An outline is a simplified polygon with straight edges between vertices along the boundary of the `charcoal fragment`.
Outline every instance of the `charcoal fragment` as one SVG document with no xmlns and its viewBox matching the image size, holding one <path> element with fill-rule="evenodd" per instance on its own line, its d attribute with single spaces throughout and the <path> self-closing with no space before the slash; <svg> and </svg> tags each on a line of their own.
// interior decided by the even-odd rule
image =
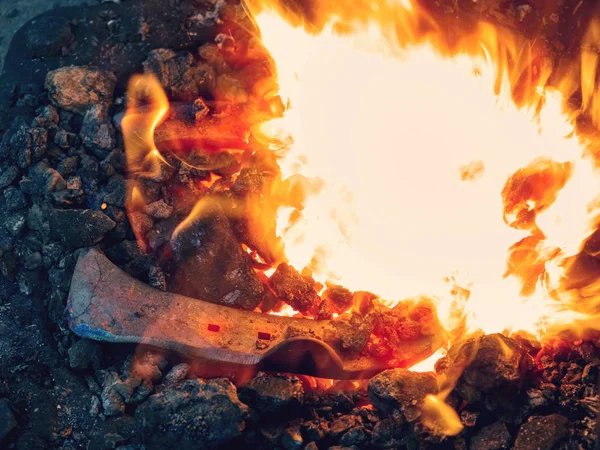
<svg viewBox="0 0 600 450">
<path fill-rule="evenodd" d="M 353 293 L 347 289 L 342 286 L 336 285 L 329 285 L 323 294 L 323 299 L 329 303 L 331 309 L 336 313 L 340 314 L 348 310 L 352 306 L 353 298 Z"/>
<path fill-rule="evenodd" d="M 558 442 L 569 434 L 568 427 L 569 422 L 567 418 L 558 414 L 552 414 L 547 416 L 531 416 L 528 421 L 522 425 L 519 431 L 514 445 L 514 449 L 519 450 L 529 450 L 548 449 L 553 448 Z"/>
<path fill-rule="evenodd" d="M 161 199 L 155 202 L 145 205 L 144 209 L 144 213 L 155 218 L 161 219 L 165 219 L 170 217 L 174 213 L 174 208 L 166 203 L 165 201 Z"/>
<path fill-rule="evenodd" d="M 74 369 L 85 369 L 90 366 L 97 367 L 99 366 L 101 358 L 101 351 L 99 346 L 96 342 L 85 339 L 81 339 L 68 349 L 70 367 Z"/>
<path fill-rule="evenodd" d="M 27 206 L 27 202 L 25 196 L 21 190 L 12 186 L 10 186 L 5 189 L 3 193 L 6 204 L 6 209 L 11 212 L 17 211 Z"/>
<path fill-rule="evenodd" d="M 269 284 L 278 298 L 282 299 L 296 310 L 302 313 L 306 313 L 320 304 L 320 298 L 317 293 L 315 281 L 311 278 L 302 276 L 296 269 L 286 263 L 281 263 L 273 274 L 269 280 Z"/>
<path fill-rule="evenodd" d="M 297 377 L 282 375 L 273 375 L 260 372 L 240 390 L 240 399 L 258 412 L 267 416 L 288 413 L 292 410 L 300 405 L 302 401 L 303 389 L 302 384 Z"/>
<path fill-rule="evenodd" d="M 8 400 L 2 398 L 0 401 L 0 443 L 17 425 L 17 423 L 8 401 Z"/>
<path fill-rule="evenodd" d="M 211 67 L 202 63 L 196 63 L 192 55 L 188 53 L 178 55 L 171 50 L 163 49 L 157 49 L 151 51 L 148 58 L 143 64 L 145 73 L 154 73 L 157 77 L 170 98 L 179 100 L 192 102 L 198 98 L 200 94 L 207 93 L 211 90 L 214 84 L 214 73 Z"/>
<path fill-rule="evenodd" d="M 100 211 L 92 210 L 54 210 L 50 216 L 50 228 L 53 238 L 72 248 L 77 248 L 90 246 L 99 242 L 107 232 L 114 228 L 115 224 L 108 216 Z"/>
<path fill-rule="evenodd" d="M 109 120 L 104 106 L 96 104 L 91 106 L 86 112 L 83 118 L 80 134 L 82 141 L 86 147 L 95 148 L 108 151 L 113 149 L 116 144 L 115 132 L 113 127 Z"/>
<path fill-rule="evenodd" d="M 366 435 L 363 426 L 355 426 L 346 431 L 341 437 L 339 443 L 343 446 L 354 446 L 352 445 L 360 446 L 366 440 Z"/>
<path fill-rule="evenodd" d="M 20 168 L 26 168 L 34 162 L 40 161 L 46 152 L 48 132 L 43 128 L 21 126 L 15 134 L 10 138 L 10 143 L 13 153 L 13 159 Z"/>
<path fill-rule="evenodd" d="M 303 446 L 304 441 L 298 425 L 296 425 L 285 429 L 282 435 L 281 441 L 283 446 L 286 450 L 300 450 Z"/>
<path fill-rule="evenodd" d="M 43 195 L 50 192 L 63 190 L 67 188 L 67 183 L 58 171 L 48 166 L 48 164 L 42 161 L 36 164 L 29 169 L 29 174 L 33 181 L 34 185 L 34 192 L 39 195 Z"/>
<path fill-rule="evenodd" d="M 67 131 L 63 129 L 60 129 L 56 131 L 54 138 L 54 143 L 60 147 L 66 149 L 72 146 L 74 139 L 74 134 Z"/>
<path fill-rule="evenodd" d="M 23 213 L 15 213 L 7 218 L 4 225 L 11 235 L 16 236 L 20 234 L 24 227 L 26 222 L 26 215 Z"/>
<path fill-rule="evenodd" d="M 203 216 L 196 218 L 174 234 L 171 243 L 172 252 L 177 269 L 173 275 L 175 288 L 182 294 L 216 303 L 252 310 L 258 305 L 264 294 L 264 288 L 252 266 L 250 256 L 244 251 L 234 235 L 229 221 L 220 207 L 215 207 Z"/>
<path fill-rule="evenodd" d="M 180 363 L 172 368 L 167 374 L 163 380 L 164 384 L 172 384 L 177 383 L 185 379 L 190 369 L 189 364 L 184 363 Z"/>
<path fill-rule="evenodd" d="M 507 427 L 503 422 L 497 422 L 493 424 L 483 428 L 471 439 L 470 446 L 470 450 L 500 450 L 509 448 L 511 437 Z"/>
<path fill-rule="evenodd" d="M 247 406 L 239 401 L 235 387 L 227 379 L 215 379 L 207 380 L 197 379 L 184 381 L 167 387 L 163 390 L 152 395 L 136 409 L 135 416 L 136 423 L 149 441 L 158 448 L 165 448 L 175 445 L 180 449 L 196 449 L 200 441 L 205 446 L 224 446 L 233 439 L 239 436 L 245 425 L 245 420 L 248 414 Z"/>
<path fill-rule="evenodd" d="M 87 66 L 67 66 L 48 72 L 45 82 L 45 86 L 49 93 L 51 101 L 56 105 L 69 111 L 81 114 L 84 114 L 89 107 L 95 105 L 100 105 L 107 106 L 112 100 L 113 93 L 116 85 L 116 78 L 113 73 Z"/>
<path fill-rule="evenodd" d="M 61 55 L 63 50 L 71 44 L 74 38 L 68 18 L 57 15 L 47 15 L 36 18 L 35 22 L 35 26 L 32 24 L 26 27 L 24 37 L 24 44 L 26 48 L 30 50 L 33 57 L 38 58 L 56 57 Z M 52 33 L 47 31 L 52 29 Z"/>
<path fill-rule="evenodd" d="M 330 430 L 330 434 L 335 437 L 339 436 L 343 433 L 357 425 L 357 418 L 352 415 L 342 415 L 334 421 L 331 425 Z"/>
<path fill-rule="evenodd" d="M 396 369 L 387 370 L 372 378 L 368 385 L 368 397 L 374 407 L 389 415 L 397 410 L 403 413 L 407 420 L 412 422 L 420 416 L 420 408 L 426 396 L 437 392 L 437 381 L 435 376 L 431 373 L 419 373 L 400 368 Z"/>
<path fill-rule="evenodd" d="M 0 189 L 7 187 L 15 181 L 19 174 L 19 169 L 15 166 L 10 166 L 4 170 L 0 175 Z"/>
<path fill-rule="evenodd" d="M 388 449 L 399 448 L 403 436 L 402 433 L 402 422 L 391 418 L 387 418 L 381 420 L 376 423 L 371 436 L 371 445 L 377 448 Z"/>
<path fill-rule="evenodd" d="M 33 119 L 31 127 L 38 127 L 42 128 L 51 129 L 56 128 L 60 119 L 57 110 L 52 105 L 48 105 L 37 110 L 38 115 Z"/>
<path fill-rule="evenodd" d="M 64 177 L 73 174 L 76 170 L 78 166 L 79 162 L 79 156 L 70 156 L 63 159 L 58 165 L 57 169 L 60 174 Z M 71 189 L 73 188 L 68 188 Z"/>
<path fill-rule="evenodd" d="M 436 363 L 436 372 L 446 374 L 452 377 L 462 372 L 456 386 L 456 391 L 465 400 L 470 403 L 487 399 L 487 406 L 509 408 L 516 399 L 523 383 L 533 367 L 533 360 L 526 350 L 516 341 L 499 334 L 494 334 L 468 339 L 464 343 L 455 345 L 450 349 L 447 355 Z"/>
<path fill-rule="evenodd" d="M 324 438 L 329 431 L 329 429 L 327 421 L 315 420 L 316 421 L 305 422 L 302 426 L 302 432 L 305 437 L 310 441 L 319 441 Z"/>
</svg>

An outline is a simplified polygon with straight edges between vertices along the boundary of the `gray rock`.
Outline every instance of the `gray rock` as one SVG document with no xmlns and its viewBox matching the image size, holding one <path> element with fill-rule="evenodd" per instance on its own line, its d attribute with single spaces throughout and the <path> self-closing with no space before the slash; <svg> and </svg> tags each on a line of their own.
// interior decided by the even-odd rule
<svg viewBox="0 0 600 450">
<path fill-rule="evenodd" d="M 89 107 L 100 104 L 106 106 L 110 104 L 116 84 L 116 76 L 110 72 L 87 66 L 67 66 L 48 72 L 46 77 L 45 86 L 49 93 L 51 101 L 56 105 L 69 111 L 77 113 L 84 114 Z"/>
<path fill-rule="evenodd" d="M 368 395 L 369 399 L 374 406 L 385 413 L 392 413 L 396 410 L 401 411 L 409 422 L 415 421 L 420 415 L 420 407 L 428 394 L 435 394 L 437 391 L 437 381 L 435 376 L 431 373 L 423 373 L 413 372 L 406 369 L 392 369 L 383 372 L 371 379 L 368 385 Z"/>
<path fill-rule="evenodd" d="M 91 246 L 99 242 L 107 232 L 114 228 L 115 222 L 99 210 L 54 210 L 50 216 L 50 228 L 52 236 L 56 240 L 60 240 L 66 245 L 72 248 L 77 248 Z"/>
<path fill-rule="evenodd" d="M 7 187 L 15 181 L 19 174 L 19 169 L 15 166 L 9 166 L 5 171 L 0 174 L 0 189 Z"/>
<path fill-rule="evenodd" d="M 291 376 L 259 372 L 252 380 L 241 389 L 240 394 L 242 401 L 250 406 L 261 414 L 268 415 L 273 415 L 288 411 L 300 405 L 302 401 L 303 393 L 303 386 L 299 379 Z"/>
<path fill-rule="evenodd" d="M 115 130 L 109 119 L 104 106 L 96 104 L 91 106 L 86 112 L 84 116 L 80 132 L 80 136 L 84 144 L 88 147 L 96 147 L 103 150 L 112 150 L 116 144 Z"/>
<path fill-rule="evenodd" d="M 68 349 L 70 367 L 74 369 L 87 369 L 89 366 L 98 367 L 101 359 L 101 350 L 99 345 L 93 341 L 84 339 L 77 342 Z"/>
<path fill-rule="evenodd" d="M 471 439 L 470 446 L 470 450 L 500 450 L 509 448 L 511 437 L 507 427 L 503 422 L 497 422 L 493 424 L 483 428 Z"/>
<path fill-rule="evenodd" d="M 569 433 L 568 427 L 569 421 L 566 417 L 556 414 L 552 414 L 547 416 L 531 416 L 528 421 L 521 426 L 516 439 L 514 447 L 515 450 L 530 450 L 551 449 L 562 439 L 566 437 Z"/>
<path fill-rule="evenodd" d="M 0 399 L 0 443 L 17 425 L 17 423 L 13 413 L 7 399 Z"/>
<path fill-rule="evenodd" d="M 216 379 L 206 380 L 198 379 L 185 381 L 167 387 L 163 390 L 152 395 L 136 409 L 135 420 L 147 439 L 159 448 L 175 445 L 180 449 L 193 449 L 223 446 L 240 435 L 245 426 L 245 420 L 248 416 L 248 408 L 238 398 L 235 387 L 228 379 Z"/>
<path fill-rule="evenodd" d="M 6 210 L 13 212 L 19 210 L 27 206 L 27 202 L 24 193 L 20 189 L 10 186 L 5 189 L 3 193 L 6 203 Z"/>
</svg>

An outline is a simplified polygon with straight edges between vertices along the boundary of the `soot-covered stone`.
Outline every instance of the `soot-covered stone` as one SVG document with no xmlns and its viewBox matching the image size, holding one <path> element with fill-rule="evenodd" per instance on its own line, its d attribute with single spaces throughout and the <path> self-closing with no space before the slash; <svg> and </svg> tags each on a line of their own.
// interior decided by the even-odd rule
<svg viewBox="0 0 600 450">
<path fill-rule="evenodd" d="M 36 26 L 31 26 L 26 29 L 24 45 L 31 51 L 33 57 L 39 58 L 59 56 L 72 42 L 74 37 L 71 30 L 68 18 L 57 16 L 44 16 L 36 19 Z"/>
<path fill-rule="evenodd" d="M 468 339 L 464 343 L 453 345 L 447 355 L 436 363 L 436 372 L 458 378 L 455 390 L 468 403 L 483 401 L 489 409 L 494 409 L 499 406 L 509 407 L 517 399 L 517 395 L 526 377 L 533 367 L 533 359 L 517 341 L 499 334 L 494 334 Z"/>
<path fill-rule="evenodd" d="M 81 114 L 84 114 L 88 108 L 94 105 L 101 105 L 106 106 L 112 101 L 112 97 L 116 86 L 116 76 L 111 72 L 106 71 L 88 66 L 67 66 L 48 72 L 46 77 L 45 86 L 49 93 L 50 98 L 54 104 L 69 111 Z"/>
<path fill-rule="evenodd" d="M 69 247 L 76 248 L 92 246 L 100 241 L 106 233 L 115 227 L 115 222 L 109 218 L 106 214 L 96 210 L 54 210 L 50 216 L 50 227 L 51 233 L 54 239 L 59 240 Z"/>
<path fill-rule="evenodd" d="M 14 429 L 17 425 L 14 415 L 7 400 L 3 399 L 0 399 L 0 443 L 4 439 L 9 432 Z"/>
<path fill-rule="evenodd" d="M 318 306 L 321 300 L 316 289 L 316 284 L 312 278 L 303 276 L 293 267 L 286 263 L 281 263 L 273 274 L 269 280 L 269 284 L 278 298 L 283 300 L 294 308 L 302 313 L 306 313 Z"/>
<path fill-rule="evenodd" d="M 568 427 L 569 422 L 567 418 L 558 414 L 552 414 L 547 416 L 533 416 L 529 418 L 529 421 L 523 424 L 520 429 L 515 442 L 514 449 L 519 450 L 528 450 L 549 449 L 553 448 L 556 443 L 567 436 L 569 432 Z"/>
<path fill-rule="evenodd" d="M 300 405 L 304 391 L 303 390 L 302 384 L 298 378 L 285 375 L 273 375 L 260 372 L 252 380 L 241 389 L 240 394 L 242 401 L 250 406 L 261 414 L 270 415 L 283 414 Z"/>
<path fill-rule="evenodd" d="M 431 373 L 419 373 L 400 368 L 385 371 L 371 379 L 368 386 L 368 398 L 375 407 L 385 413 L 390 414 L 397 410 L 403 413 L 407 420 L 412 421 L 416 420 L 420 414 L 420 407 L 428 394 L 433 394 L 437 392 L 437 381 L 435 376 Z"/>
<path fill-rule="evenodd" d="M 511 438 L 508 428 L 503 422 L 498 422 L 483 428 L 470 440 L 470 450 L 499 450 L 508 448 Z"/>
<path fill-rule="evenodd" d="M 213 88 L 215 81 L 214 71 L 208 64 L 196 63 L 192 55 L 188 53 L 178 55 L 174 51 L 166 49 L 158 49 L 150 52 L 148 59 L 143 64 L 145 73 L 154 73 L 157 77 L 169 96 L 174 99 L 191 102 L 197 99 L 200 94 L 208 93 Z"/>
<path fill-rule="evenodd" d="M 174 234 L 171 243 L 173 258 L 176 264 L 174 276 L 176 289 L 182 294 L 215 303 L 252 310 L 258 305 L 264 295 L 264 287 L 253 269 L 249 255 L 243 251 L 234 234 L 228 219 L 220 207 L 215 206 L 203 216 L 193 219 Z"/>
<path fill-rule="evenodd" d="M 156 449 L 174 445 L 181 449 L 189 449 L 208 448 L 212 446 L 222 445 L 239 436 L 245 425 L 248 409 L 238 398 L 235 387 L 229 380 L 223 379 L 201 380 L 201 379 L 185 381 L 165 387 L 162 391 L 150 396 L 147 401 L 137 408 L 135 415 L 136 422 L 146 437 L 148 442 L 153 442 Z"/>
</svg>

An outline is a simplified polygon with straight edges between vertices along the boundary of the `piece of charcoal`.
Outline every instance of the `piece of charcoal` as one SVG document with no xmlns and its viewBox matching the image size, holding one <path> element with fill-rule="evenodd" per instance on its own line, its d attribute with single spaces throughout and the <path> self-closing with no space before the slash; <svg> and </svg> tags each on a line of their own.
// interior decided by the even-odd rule
<svg viewBox="0 0 600 450">
<path fill-rule="evenodd" d="M 114 128 L 110 122 L 105 106 L 96 104 L 89 107 L 83 118 L 80 134 L 82 141 L 86 147 L 95 148 L 102 150 L 109 151 L 113 149 L 116 144 L 116 140 Z"/>
<path fill-rule="evenodd" d="M 57 169 L 60 174 L 64 177 L 71 175 L 75 172 L 79 164 L 79 156 L 70 156 L 63 159 L 58 165 Z"/>
<path fill-rule="evenodd" d="M 252 310 L 257 306 L 264 296 L 264 288 L 252 266 L 251 258 L 242 248 L 235 237 L 228 219 L 220 207 L 215 206 L 200 217 L 195 217 L 184 226 L 177 229 L 172 238 L 171 245 L 174 262 L 176 263 L 176 270 L 173 275 L 175 287 L 181 294 L 216 303 Z"/>
<path fill-rule="evenodd" d="M 533 366 L 533 360 L 526 350 L 516 341 L 499 334 L 493 334 L 468 339 L 451 347 L 447 355 L 436 363 L 436 372 L 452 377 L 462 372 L 455 389 L 462 398 L 470 403 L 484 400 L 488 396 L 491 405 L 495 403 L 499 406 L 509 408 L 516 399 L 522 385 Z"/>
<path fill-rule="evenodd" d="M 346 431 L 341 437 L 339 443 L 343 446 L 354 446 L 352 445 L 361 446 L 366 439 L 366 435 L 363 426 L 355 426 Z"/>
<path fill-rule="evenodd" d="M 33 119 L 31 126 L 49 129 L 53 129 L 57 127 L 59 120 L 59 116 L 57 110 L 52 105 L 48 105 L 41 108 L 36 111 L 38 115 Z"/>
<path fill-rule="evenodd" d="M 65 17 L 58 15 L 47 15 L 36 18 L 35 26 L 27 26 L 25 31 L 24 42 L 25 47 L 31 51 L 31 55 L 35 58 L 57 57 L 61 55 L 63 50 L 73 42 L 74 37 L 70 25 L 70 21 Z M 52 29 L 52 33 L 47 32 Z"/>
<path fill-rule="evenodd" d="M 528 421 L 521 426 L 514 444 L 514 449 L 520 450 L 552 449 L 562 439 L 569 435 L 568 426 L 570 421 L 565 417 L 558 414 L 552 414 L 547 416 L 531 416 Z"/>
<path fill-rule="evenodd" d="M 387 418 L 379 421 L 375 424 L 371 437 L 371 445 L 377 448 L 386 449 L 393 449 L 399 447 L 403 437 L 402 428 L 402 422 L 391 418 Z"/>
<path fill-rule="evenodd" d="M 26 168 L 33 163 L 41 160 L 45 153 L 47 148 L 47 143 L 48 133 L 46 129 L 37 127 L 31 127 L 21 126 L 15 134 L 10 139 L 10 146 L 12 150 L 13 159 L 20 168 Z"/>
<path fill-rule="evenodd" d="M 20 234 L 24 227 L 26 222 L 26 217 L 25 213 L 18 212 L 8 217 L 5 222 L 4 225 L 11 235 L 16 236 Z"/>
<path fill-rule="evenodd" d="M 108 106 L 111 102 L 117 80 L 114 73 L 87 66 L 67 66 L 48 72 L 45 82 L 45 87 L 49 92 L 50 98 L 54 104 L 69 111 L 81 114 L 84 114 L 88 108 L 94 105 L 99 105 Z"/>
<path fill-rule="evenodd" d="M 235 157 L 231 153 L 224 151 L 226 152 L 218 152 L 211 156 L 211 171 L 217 175 L 224 177 L 228 177 L 240 171 L 240 164 Z"/>
<path fill-rule="evenodd" d="M 431 373 L 425 373 L 413 372 L 406 369 L 395 369 L 387 370 L 372 378 L 368 385 L 368 397 L 374 407 L 387 414 L 391 414 L 396 410 L 402 412 L 408 421 L 415 421 L 420 415 L 420 408 L 426 396 L 437 392 L 437 381 L 435 375 Z"/>
<path fill-rule="evenodd" d="M 262 415 L 271 416 L 288 413 L 298 407 L 302 403 L 303 388 L 302 384 L 298 378 L 293 376 L 270 374 L 259 372 L 253 379 L 240 390 L 240 399 L 245 403 Z"/>
<path fill-rule="evenodd" d="M 17 425 L 17 423 L 8 401 L 8 400 L 2 398 L 0 401 L 0 443 Z"/>
<path fill-rule="evenodd" d="M 33 180 L 36 187 L 36 191 L 39 195 L 43 195 L 49 192 L 58 191 L 68 188 L 66 182 L 58 171 L 50 167 L 43 161 L 36 164 L 29 169 L 29 175 Z"/>
<path fill-rule="evenodd" d="M 81 339 L 68 349 L 68 354 L 70 367 L 74 369 L 85 369 L 89 366 L 98 367 L 101 359 L 101 350 L 97 342 L 85 339 Z"/>
<path fill-rule="evenodd" d="M 115 222 L 99 210 L 54 210 L 50 216 L 50 228 L 53 238 L 72 248 L 77 248 L 90 246 L 99 242 L 107 232 L 114 228 Z"/>
<path fill-rule="evenodd" d="M 149 215 L 155 218 L 162 219 L 166 219 L 170 217 L 174 212 L 174 208 L 166 203 L 165 201 L 161 199 L 155 202 L 148 204 L 144 206 L 144 212 Z"/>
<path fill-rule="evenodd" d="M 472 437 L 469 448 L 472 450 L 500 450 L 509 448 L 511 437 L 507 426 L 501 422 L 494 422 L 496 423 L 483 428 Z"/>
<path fill-rule="evenodd" d="M 10 166 L 4 170 L 0 175 L 0 189 L 7 187 L 15 181 L 19 174 L 19 169 L 15 166 Z"/>
<path fill-rule="evenodd" d="M 340 314 L 348 310 L 352 305 L 353 297 L 353 293 L 347 289 L 342 286 L 336 285 L 329 285 L 323 294 L 323 299 L 329 303 L 329 307 L 331 308 L 333 312 Z"/>
<path fill-rule="evenodd" d="M 154 73 L 157 77 L 170 98 L 179 100 L 192 102 L 198 98 L 200 94 L 207 93 L 211 91 L 214 84 L 214 73 L 211 67 L 202 63 L 196 63 L 192 55 L 188 53 L 178 55 L 171 50 L 163 49 L 157 49 L 151 51 L 147 60 L 143 64 L 145 73 Z"/>
<path fill-rule="evenodd" d="M 63 129 L 56 130 L 54 137 L 54 143 L 63 149 L 67 149 L 72 146 L 74 139 L 74 134 L 67 131 Z"/>
<path fill-rule="evenodd" d="M 208 380 L 194 379 L 168 386 L 161 391 L 152 395 L 135 410 L 136 423 L 149 441 L 157 448 L 166 448 L 175 445 L 180 449 L 196 449 L 200 441 L 204 446 L 223 447 L 230 441 L 239 436 L 244 427 L 248 412 L 248 407 L 239 401 L 235 388 L 231 382 L 225 379 L 214 379 Z"/>
<path fill-rule="evenodd" d="M 27 206 L 27 201 L 23 193 L 20 189 L 10 186 L 5 189 L 3 193 L 6 204 L 6 209 L 11 212 L 17 211 Z"/>
<path fill-rule="evenodd" d="M 286 263 L 281 263 L 273 274 L 269 280 L 269 284 L 278 298 L 284 301 L 290 305 L 296 310 L 302 313 L 307 313 L 311 310 L 319 305 L 321 300 L 317 293 L 315 281 L 311 278 L 302 276 L 295 268 Z"/>
<path fill-rule="evenodd" d="M 304 442 L 302 435 L 300 431 L 299 425 L 295 425 L 285 429 L 282 434 L 281 441 L 283 447 L 287 450 L 298 450 L 302 449 Z"/>
<path fill-rule="evenodd" d="M 333 421 L 330 428 L 330 434 L 335 437 L 337 437 L 341 435 L 348 430 L 356 426 L 358 422 L 356 416 L 352 415 L 342 415 Z"/>
</svg>

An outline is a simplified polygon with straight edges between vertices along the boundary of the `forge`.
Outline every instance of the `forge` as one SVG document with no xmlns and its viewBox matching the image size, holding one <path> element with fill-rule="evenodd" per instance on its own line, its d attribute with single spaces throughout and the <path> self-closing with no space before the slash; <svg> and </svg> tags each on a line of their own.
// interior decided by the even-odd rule
<svg viewBox="0 0 600 450">
<path fill-rule="evenodd" d="M 600 9 L 592 2 L 509 2 L 404 0 L 306 1 L 268 0 L 124 0 L 48 11 L 26 24 L 14 35 L 0 79 L 0 413 L 0 447 L 14 449 L 277 449 L 295 450 L 390 449 L 596 449 L 600 355 L 598 233 L 600 178 L 598 171 L 598 52 Z"/>
</svg>

